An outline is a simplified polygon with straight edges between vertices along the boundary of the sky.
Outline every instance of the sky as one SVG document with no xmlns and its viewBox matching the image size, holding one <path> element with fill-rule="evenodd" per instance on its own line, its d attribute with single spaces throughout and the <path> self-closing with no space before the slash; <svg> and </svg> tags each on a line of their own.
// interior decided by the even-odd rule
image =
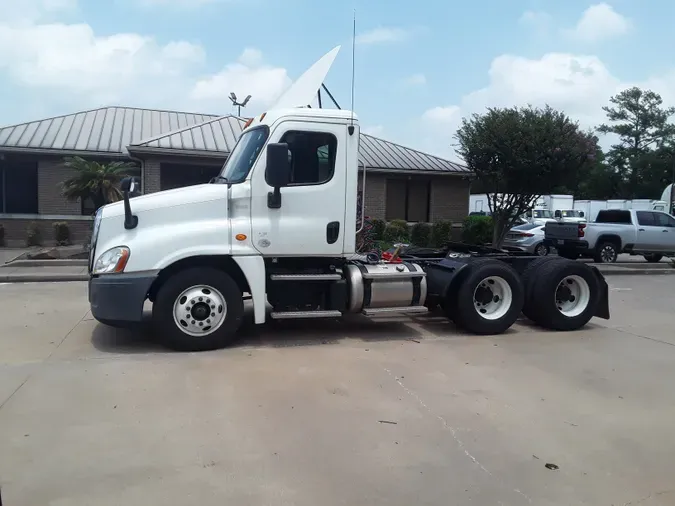
<svg viewBox="0 0 675 506">
<path fill-rule="evenodd" d="M 344 110 L 351 107 L 353 17 L 356 12 L 355 81 L 355 109 L 364 132 L 447 158 L 456 159 L 453 136 L 463 117 L 484 111 L 487 106 L 548 105 L 565 111 L 587 129 L 604 121 L 603 108 L 613 94 L 633 84 L 659 92 L 667 105 L 675 105 L 675 62 L 671 56 L 675 41 L 675 2 L 667 0 L 616 0 L 605 2 L 537 0 L 428 0 L 418 4 L 401 0 L 68 0 L 0 0 L 0 126 L 109 105 L 119 105 L 218 114 L 234 113 L 228 94 L 252 95 L 246 114 L 262 113 L 305 70 L 335 45 L 343 47 L 325 83 Z"/>
</svg>

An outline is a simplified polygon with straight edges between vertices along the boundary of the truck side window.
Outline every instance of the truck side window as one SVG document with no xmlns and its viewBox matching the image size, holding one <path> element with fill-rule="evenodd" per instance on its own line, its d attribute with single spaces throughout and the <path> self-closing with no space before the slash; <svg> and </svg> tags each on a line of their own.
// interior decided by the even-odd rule
<svg viewBox="0 0 675 506">
<path fill-rule="evenodd" d="M 652 212 L 644 211 L 637 211 L 636 213 L 639 225 L 644 226 L 657 226 L 657 222 L 655 220 Z"/>
<path fill-rule="evenodd" d="M 280 142 L 288 144 L 289 154 L 291 165 L 291 175 L 290 186 L 311 185 L 317 185 L 326 183 L 332 179 L 334 173 L 337 147 L 337 140 L 335 136 L 329 133 L 298 131 L 290 131 L 285 133 Z"/>
<path fill-rule="evenodd" d="M 664 213 L 658 212 L 652 212 L 656 220 L 656 225 L 664 227 L 675 227 L 675 219 L 668 215 Z"/>
</svg>

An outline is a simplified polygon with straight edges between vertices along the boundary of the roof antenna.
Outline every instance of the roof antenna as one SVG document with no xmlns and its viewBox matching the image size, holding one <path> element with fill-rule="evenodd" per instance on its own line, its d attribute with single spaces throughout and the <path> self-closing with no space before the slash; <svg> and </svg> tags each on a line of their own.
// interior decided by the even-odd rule
<svg viewBox="0 0 675 506">
<path fill-rule="evenodd" d="M 355 130 L 354 125 L 354 104 L 355 82 L 355 56 L 356 34 L 356 10 L 354 10 L 353 21 L 353 29 L 352 52 L 352 71 L 351 94 L 351 123 L 348 128 L 349 136 L 353 135 Z"/>
</svg>

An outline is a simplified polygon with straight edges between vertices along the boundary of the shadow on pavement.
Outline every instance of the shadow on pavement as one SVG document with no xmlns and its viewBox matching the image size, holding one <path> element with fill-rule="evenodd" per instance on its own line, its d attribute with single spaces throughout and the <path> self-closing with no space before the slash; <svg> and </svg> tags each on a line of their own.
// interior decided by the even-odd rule
<svg viewBox="0 0 675 506">
<path fill-rule="evenodd" d="M 456 327 L 441 315 L 409 316 L 391 316 L 379 319 L 370 319 L 360 315 L 352 315 L 339 319 L 270 321 L 260 326 L 254 324 L 252 311 L 247 311 L 246 319 L 239 332 L 237 338 L 228 348 L 235 348 L 252 346 L 281 348 L 286 347 L 336 344 L 342 340 L 351 339 L 360 340 L 365 342 L 419 340 L 422 333 L 426 334 L 456 332 Z M 148 321 L 134 329 L 118 329 L 99 324 L 94 328 L 91 339 L 92 345 L 99 351 L 118 354 L 174 353 L 161 345 L 160 337 L 155 335 Z"/>
</svg>

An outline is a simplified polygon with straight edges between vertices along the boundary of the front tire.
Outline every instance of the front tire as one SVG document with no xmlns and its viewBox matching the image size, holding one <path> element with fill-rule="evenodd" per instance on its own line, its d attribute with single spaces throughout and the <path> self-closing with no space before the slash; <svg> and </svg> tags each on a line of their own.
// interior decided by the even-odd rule
<svg viewBox="0 0 675 506">
<path fill-rule="evenodd" d="M 646 254 L 648 255 L 644 255 L 645 260 L 650 263 L 656 263 L 660 262 L 663 257 L 663 255 L 659 254 Z"/>
<path fill-rule="evenodd" d="M 536 274 L 537 282 L 533 286 L 527 314 L 529 318 L 542 327 L 554 330 L 569 331 L 578 329 L 586 325 L 594 315 L 600 296 L 600 290 L 598 281 L 590 266 L 578 262 L 561 260 L 540 265 Z"/>
<path fill-rule="evenodd" d="M 523 309 L 524 293 L 523 286 L 517 272 L 510 266 L 500 261 L 488 259 L 480 259 L 473 262 L 467 267 L 469 271 L 460 284 L 455 294 L 449 294 L 448 302 L 452 307 L 448 309 L 449 315 L 459 327 L 474 334 L 483 335 L 493 335 L 503 333 L 515 323 Z"/>
<path fill-rule="evenodd" d="M 217 269 L 208 267 L 196 267 L 179 272 L 171 277 L 160 287 L 153 308 L 153 323 L 160 339 L 169 348 L 179 351 L 204 351 L 222 348 L 232 342 L 242 322 L 244 309 L 242 293 L 235 281 L 226 273 Z"/>
</svg>

